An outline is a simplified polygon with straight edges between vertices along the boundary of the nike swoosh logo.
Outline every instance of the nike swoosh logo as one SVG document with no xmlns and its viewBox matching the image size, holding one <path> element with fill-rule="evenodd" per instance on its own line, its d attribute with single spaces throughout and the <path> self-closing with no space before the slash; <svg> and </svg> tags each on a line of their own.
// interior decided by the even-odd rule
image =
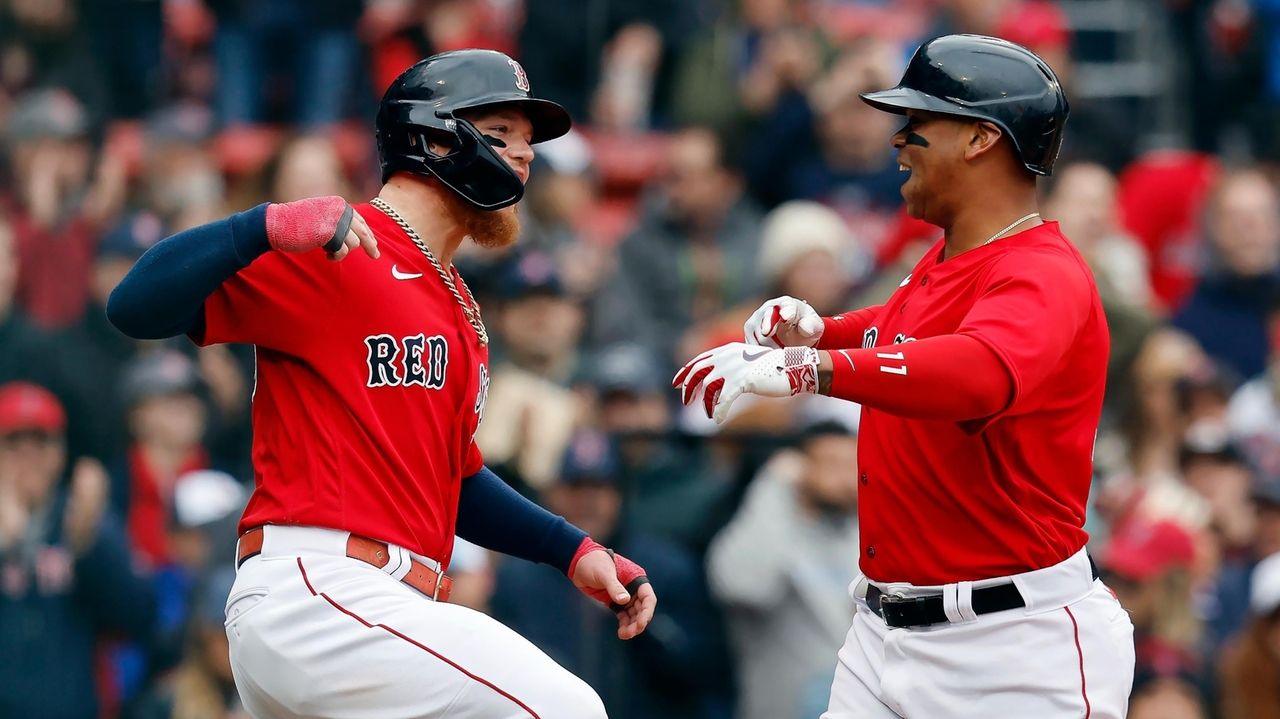
<svg viewBox="0 0 1280 719">
<path fill-rule="evenodd" d="M 419 278 L 424 275 L 421 273 L 407 273 L 399 271 L 397 267 L 393 264 L 391 271 L 393 277 L 398 280 L 407 280 Z"/>
<path fill-rule="evenodd" d="M 910 274 L 905 277 L 899 285 L 899 288 L 905 287 L 910 283 L 911 279 L 911 275 Z"/>
<path fill-rule="evenodd" d="M 745 361 L 752 362 L 773 350 L 763 349 L 753 354 L 749 354 L 745 348 L 742 352 L 742 357 Z"/>
</svg>

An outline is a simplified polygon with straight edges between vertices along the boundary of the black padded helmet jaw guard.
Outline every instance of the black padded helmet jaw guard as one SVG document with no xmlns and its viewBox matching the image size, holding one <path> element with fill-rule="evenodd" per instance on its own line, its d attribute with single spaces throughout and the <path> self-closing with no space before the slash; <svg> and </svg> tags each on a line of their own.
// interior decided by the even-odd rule
<svg viewBox="0 0 1280 719">
<path fill-rule="evenodd" d="M 1037 175 L 1049 175 L 1058 156 L 1069 111 L 1068 102 L 1055 73 L 1044 61 L 1026 48 L 998 38 L 976 35 L 948 35 L 927 42 L 915 52 L 897 88 L 862 94 L 863 100 L 875 108 L 902 115 L 908 110 L 919 110 L 994 123 L 1011 140 L 1024 166 Z"/>
<path fill-rule="evenodd" d="M 497 140 L 484 136 L 472 123 L 459 116 L 459 112 L 506 104 L 518 106 L 533 124 L 533 144 L 564 135 L 572 124 L 566 111 L 558 104 L 533 97 L 524 71 L 518 63 L 501 52 L 488 50 L 462 50 L 435 55 L 410 67 L 391 84 L 382 100 L 376 120 L 376 135 L 384 183 L 397 171 L 433 176 L 470 204 L 482 210 L 498 210 L 520 201 L 525 188 L 518 175 L 492 148 Z M 449 148 L 443 155 L 430 150 L 431 141 Z"/>
</svg>

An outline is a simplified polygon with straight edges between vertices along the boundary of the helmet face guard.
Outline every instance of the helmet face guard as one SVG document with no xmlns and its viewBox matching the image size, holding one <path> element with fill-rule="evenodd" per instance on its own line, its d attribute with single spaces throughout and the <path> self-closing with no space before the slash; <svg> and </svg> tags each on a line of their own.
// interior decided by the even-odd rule
<svg viewBox="0 0 1280 719">
<path fill-rule="evenodd" d="M 524 185 L 517 173 L 494 151 L 492 143 L 499 142 L 484 135 L 470 122 L 457 116 L 451 111 L 435 110 L 427 103 L 403 101 L 386 104 L 381 111 L 391 116 L 386 126 L 392 128 L 378 135 L 379 150 L 384 158 L 383 177 L 384 183 L 394 171 L 402 171 L 432 175 L 448 188 L 480 210 L 497 210 L 514 204 L 524 197 Z M 450 148 L 444 155 L 433 152 L 430 146 L 433 139 L 439 144 L 446 144 Z"/>
<path fill-rule="evenodd" d="M 524 69 L 513 59 L 497 51 L 469 49 L 442 53 L 416 63 L 398 77 L 384 95 L 376 120 L 376 133 L 384 183 L 397 171 L 433 176 L 471 205 L 482 210 L 497 210 L 517 203 L 523 196 L 524 188 L 519 176 L 493 148 L 504 146 L 499 140 L 483 135 L 474 124 L 458 116 L 465 111 L 503 105 L 517 107 L 529 120 L 533 128 L 532 143 L 539 143 L 566 134 L 572 122 L 562 106 L 533 96 Z M 449 147 L 443 154 L 431 151 L 432 142 Z"/>
</svg>

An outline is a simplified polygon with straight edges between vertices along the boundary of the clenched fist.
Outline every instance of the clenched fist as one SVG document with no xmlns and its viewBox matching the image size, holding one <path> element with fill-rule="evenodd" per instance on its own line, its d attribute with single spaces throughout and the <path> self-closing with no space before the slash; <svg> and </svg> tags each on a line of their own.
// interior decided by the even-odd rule
<svg viewBox="0 0 1280 719">
<path fill-rule="evenodd" d="M 271 204 L 267 207 L 266 220 L 268 241 L 274 250 L 289 252 L 301 252 L 323 247 L 331 260 L 343 260 L 351 250 L 362 247 L 369 257 L 376 259 L 380 256 L 376 240 L 362 217 L 341 197 L 326 196 L 305 199 L 287 203 Z"/>
<path fill-rule="evenodd" d="M 749 344 L 776 348 L 802 346 L 807 347 L 815 346 L 823 334 L 824 326 L 822 318 L 804 301 L 788 296 L 781 296 L 767 301 L 751 315 L 744 325 L 744 341 Z"/>
</svg>

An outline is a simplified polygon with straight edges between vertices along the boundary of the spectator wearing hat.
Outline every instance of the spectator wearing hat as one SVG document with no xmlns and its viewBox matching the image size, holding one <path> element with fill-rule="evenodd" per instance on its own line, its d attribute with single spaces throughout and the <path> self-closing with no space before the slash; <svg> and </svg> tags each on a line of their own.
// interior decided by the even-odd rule
<svg viewBox="0 0 1280 719">
<path fill-rule="evenodd" d="M 51 328 L 65 327 L 79 320 L 87 302 L 92 263 L 100 232 L 117 216 L 123 201 L 125 190 L 124 167 L 120 159 L 107 153 L 96 157 L 89 136 L 89 117 L 80 102 L 66 90 L 52 88 L 30 92 L 18 98 L 10 111 L 3 136 L 11 159 L 12 185 L 18 192 L 1 207 L 11 218 L 21 270 L 16 298 L 38 324 Z"/>
<path fill-rule="evenodd" d="M 477 432 L 475 440 L 492 466 L 499 467 L 508 481 L 541 490 L 553 480 L 565 448 L 579 417 L 578 401 L 566 385 L 577 364 L 578 347 L 584 320 L 581 306 L 564 291 L 552 256 L 535 251 L 515 254 L 500 266 L 489 289 L 498 300 L 496 361 L 491 364 L 485 419 Z"/>
<path fill-rule="evenodd" d="M 6 627 L 0 653 L 0 715 L 65 719 L 97 717 L 100 701 L 95 689 L 95 651 L 100 633 L 108 632 L 140 637 L 146 633 L 154 613 L 154 598 L 146 580 L 134 573 L 123 530 L 108 505 L 108 480 L 101 466 L 91 459 L 78 460 L 69 471 L 65 439 L 67 418 L 55 395 L 36 385 L 14 381 L 0 387 L 0 626 Z"/>
<path fill-rule="evenodd" d="M 737 493 L 728 467 L 712 463 L 704 446 L 678 441 L 673 430 L 667 378 L 661 375 L 654 353 L 638 344 L 624 343 L 606 347 L 590 357 L 588 380 L 596 399 L 595 426 L 615 438 L 627 504 L 628 523 L 638 530 L 676 544 L 700 556 L 716 530 L 727 520 Z"/>
<path fill-rule="evenodd" d="M 207 427 L 207 408 L 201 396 L 201 382 L 195 365 L 188 357 L 177 351 L 162 349 L 137 356 L 124 368 L 119 389 L 127 414 L 127 425 L 131 441 L 125 453 L 113 465 L 113 502 L 125 520 L 133 549 L 140 559 L 153 568 L 165 567 L 173 560 L 168 530 L 174 523 L 175 483 L 181 475 L 209 467 L 210 457 L 203 443 Z"/>
<path fill-rule="evenodd" d="M 234 684 L 228 653 L 228 644 L 224 625 L 224 605 L 234 582 L 235 570 L 227 564 L 211 571 L 204 578 L 196 596 L 194 610 L 185 623 L 185 651 L 182 662 L 177 667 L 123 713 L 123 719 L 249 719 L 249 714 L 243 708 Z"/>
<path fill-rule="evenodd" d="M 1269 719 L 1280 715 L 1280 553 L 1276 553 L 1259 562 L 1253 572 L 1249 599 L 1251 619 L 1245 630 L 1238 635 L 1223 653 L 1219 668 L 1221 706 L 1220 713 L 1221 719 Z"/>
<path fill-rule="evenodd" d="M 544 493 L 545 506 L 597 537 L 608 537 L 617 550 L 644 563 L 652 582 L 666 590 L 648 633 L 628 643 L 615 642 L 615 619 L 565 583 L 553 570 L 516 559 L 504 559 L 498 568 L 496 589 L 492 602 L 492 615 L 529 639 L 560 664 L 582 678 L 598 692 L 613 719 L 698 719 L 723 716 L 727 700 L 723 670 L 726 665 L 717 617 L 695 559 L 677 547 L 629 528 L 623 521 L 618 459 L 604 434 L 585 431 L 573 436 L 557 479 Z M 527 601 L 530 596 L 546 597 L 538 602 Z"/>
<path fill-rule="evenodd" d="M 1207 679 L 1203 654 L 1204 628 L 1194 606 L 1192 569 L 1197 557 L 1196 539 L 1190 530 L 1169 519 L 1150 521 L 1136 519 L 1117 526 L 1102 551 L 1101 564 L 1108 585 L 1128 612 L 1133 623 L 1137 673 L 1152 672 L 1159 675 L 1188 672 L 1195 676 L 1199 686 L 1205 686 Z"/>
<path fill-rule="evenodd" d="M 838 423 L 818 423 L 806 429 L 797 449 L 781 451 L 759 471 L 736 515 L 715 538 L 706 557 L 712 594 L 726 609 L 737 664 L 738 719 L 801 719 L 815 716 L 825 709 L 837 655 L 854 608 L 846 588 L 856 573 L 859 554 L 857 511 L 857 436 Z"/>
</svg>

